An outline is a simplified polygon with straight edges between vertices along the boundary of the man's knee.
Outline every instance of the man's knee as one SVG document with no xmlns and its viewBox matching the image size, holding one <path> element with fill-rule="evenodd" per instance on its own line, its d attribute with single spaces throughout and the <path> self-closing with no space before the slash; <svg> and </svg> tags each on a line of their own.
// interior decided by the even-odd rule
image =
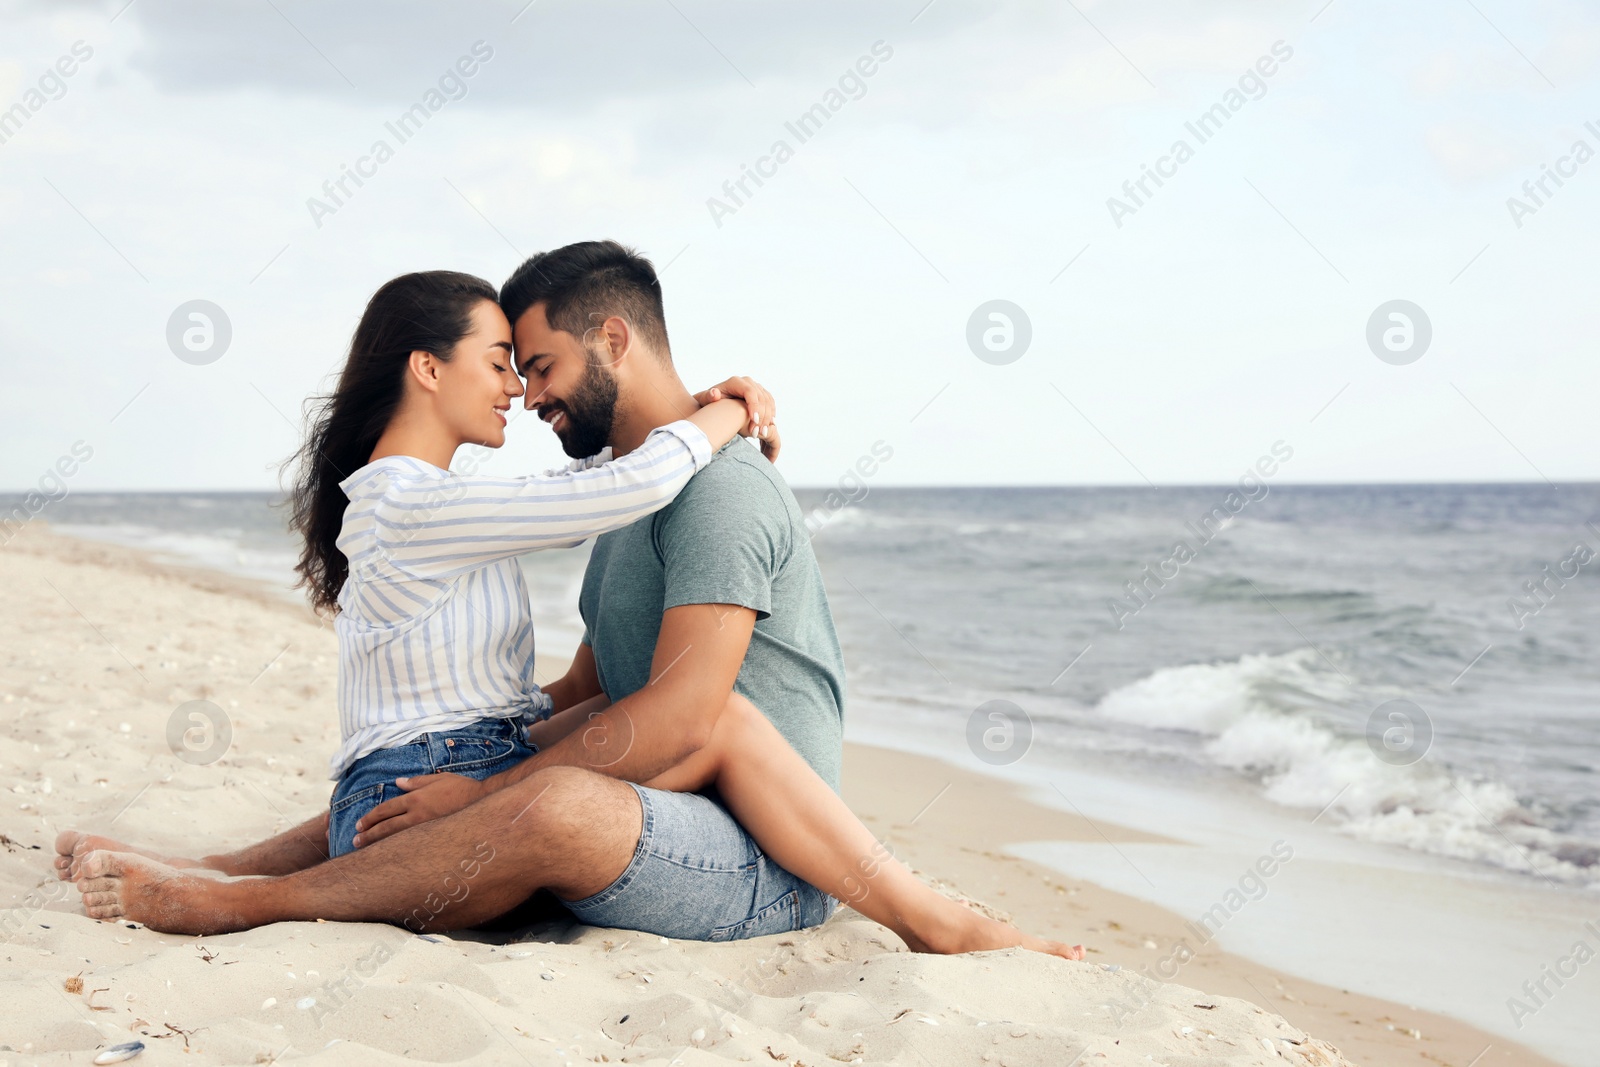
<svg viewBox="0 0 1600 1067">
<path fill-rule="evenodd" d="M 638 799 L 630 785 L 599 773 L 578 767 L 553 766 L 539 769 L 508 789 L 504 811 L 508 828 L 541 838 L 549 845 L 558 846 L 564 839 L 593 837 L 604 828 L 627 822 L 627 813 L 639 811 Z"/>
<path fill-rule="evenodd" d="M 580 899 L 600 891 L 616 879 L 631 860 L 643 831 L 643 814 L 638 796 L 631 785 L 586 769 L 569 767 L 549 767 L 537 771 L 505 792 L 512 795 L 503 811 L 507 840 L 515 840 L 545 871 L 543 884 L 562 899 Z"/>
</svg>

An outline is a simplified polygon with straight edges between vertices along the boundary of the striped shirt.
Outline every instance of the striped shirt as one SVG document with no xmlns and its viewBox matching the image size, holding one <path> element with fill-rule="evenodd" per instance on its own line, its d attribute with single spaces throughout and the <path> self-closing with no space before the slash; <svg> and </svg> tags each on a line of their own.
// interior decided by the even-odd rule
<svg viewBox="0 0 1600 1067">
<path fill-rule="evenodd" d="M 609 449 L 562 471 L 510 479 L 458 475 L 413 457 L 391 456 L 369 463 L 339 484 L 349 499 L 337 545 L 349 560 L 349 573 L 338 597 L 340 749 L 330 762 L 330 777 L 337 780 L 356 759 L 379 749 L 402 745 L 427 732 L 452 729 L 486 718 L 540 719 L 551 712 L 550 699 L 533 680 L 534 640 L 528 593 L 517 556 L 540 549 L 575 547 L 589 538 L 625 526 L 667 505 L 711 458 L 710 442 L 697 425 L 682 420 L 652 431 L 640 448 L 612 462 Z"/>
</svg>

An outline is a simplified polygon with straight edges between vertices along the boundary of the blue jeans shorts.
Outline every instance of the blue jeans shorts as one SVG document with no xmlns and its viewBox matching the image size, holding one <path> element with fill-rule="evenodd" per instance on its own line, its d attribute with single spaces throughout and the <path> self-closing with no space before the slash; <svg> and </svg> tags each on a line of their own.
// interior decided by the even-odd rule
<svg viewBox="0 0 1600 1067">
<path fill-rule="evenodd" d="M 458 774 L 480 780 L 508 769 L 535 754 L 538 749 L 526 740 L 526 722 L 517 718 L 505 719 L 485 719 L 453 730 L 426 733 L 406 744 L 369 753 L 354 762 L 337 782 L 330 800 L 329 839 L 330 859 L 352 851 L 356 823 L 376 806 L 403 793 L 395 784 L 395 779 L 445 772 Z"/>
<path fill-rule="evenodd" d="M 624 928 L 685 940 L 728 941 L 807 928 L 826 922 L 836 906 L 834 899 L 787 871 L 771 860 L 725 808 L 705 795 L 662 791 L 629 783 L 638 794 L 642 809 L 642 832 L 629 865 L 609 887 L 590 897 L 562 903 L 581 921 L 591 925 Z"/>
</svg>

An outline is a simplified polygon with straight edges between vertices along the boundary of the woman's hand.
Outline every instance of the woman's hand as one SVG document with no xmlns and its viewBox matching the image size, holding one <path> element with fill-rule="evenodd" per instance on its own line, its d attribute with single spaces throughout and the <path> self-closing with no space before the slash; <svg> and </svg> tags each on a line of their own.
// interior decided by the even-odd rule
<svg viewBox="0 0 1600 1067">
<path fill-rule="evenodd" d="M 768 424 L 763 428 L 767 431 L 760 439 L 760 447 L 763 454 L 769 462 L 775 463 L 778 457 L 781 445 L 779 432 L 775 424 Z"/>
<path fill-rule="evenodd" d="M 768 453 L 767 437 L 776 437 L 775 418 L 775 400 L 766 389 L 749 377 L 735 376 L 716 386 L 695 395 L 694 399 L 701 406 L 726 398 L 740 399 L 749 411 L 750 420 L 742 435 L 756 437 L 761 440 L 764 455 Z M 774 460 L 777 450 L 775 445 L 767 458 Z"/>
<path fill-rule="evenodd" d="M 396 784 L 405 793 L 375 807 L 357 822 L 356 848 L 364 847 L 409 827 L 459 811 L 492 791 L 484 782 L 457 774 L 443 772 L 424 776 L 396 779 Z"/>
</svg>

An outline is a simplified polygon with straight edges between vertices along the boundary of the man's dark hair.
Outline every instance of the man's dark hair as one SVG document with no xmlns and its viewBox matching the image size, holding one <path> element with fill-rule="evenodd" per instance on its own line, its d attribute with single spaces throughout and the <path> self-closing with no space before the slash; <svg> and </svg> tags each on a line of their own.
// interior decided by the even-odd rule
<svg viewBox="0 0 1600 1067">
<path fill-rule="evenodd" d="M 500 304 L 513 328 L 520 317 L 535 304 L 544 303 L 549 326 L 580 338 L 611 316 L 623 317 L 661 360 L 671 360 L 661 290 L 651 261 L 613 240 L 578 242 L 530 257 L 510 277 L 501 289 Z"/>
</svg>

